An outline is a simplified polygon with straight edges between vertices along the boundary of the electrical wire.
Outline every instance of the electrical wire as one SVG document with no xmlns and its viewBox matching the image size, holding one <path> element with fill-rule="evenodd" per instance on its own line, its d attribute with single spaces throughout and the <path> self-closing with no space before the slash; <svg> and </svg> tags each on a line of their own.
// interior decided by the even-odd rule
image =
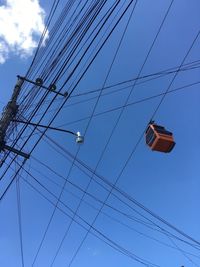
<svg viewBox="0 0 200 267">
<path fill-rule="evenodd" d="M 161 105 L 162 102 L 164 98 L 168 93 L 172 92 L 173 91 L 168 91 L 168 90 L 164 93 L 160 94 L 160 96 L 163 96 L 162 101 L 161 99 L 160 105 Z M 178 74 L 181 70 L 181 69 L 180 67 L 177 71 L 176 69 L 176 74 Z M 157 110 L 156 110 L 154 115 L 153 113 L 153 117 L 155 115 L 160 106 L 159 106 L 158 106 Z M 43 98 L 44 100 L 40 103 L 44 103 L 45 99 L 45 98 Z M 74 156 L 74 161 L 75 163 L 76 159 Z M 97 114 L 93 114 L 92 117 L 93 117 Z M 88 94 L 87 91 L 86 94 Z M 73 97 L 73 95 L 70 96 Z M 52 100 L 55 101 L 55 100 L 56 99 Z M 16 174 L 18 172 L 17 170 Z M 175 77 L 174 80 L 176 77 L 175 75 Z M 38 109 L 38 104 L 37 107 Z M 109 112 L 111 111 L 106 111 Z M 129 105 L 128 103 L 127 105 Z M 122 108 L 121 106 L 120 108 Z M 14 162 L 13 160 L 12 162 Z M 172 82 L 173 84 L 173 81 Z M 83 94 L 84 96 L 84 93 Z M 88 229 L 87 230 L 88 232 Z"/>
<path fill-rule="evenodd" d="M 124 198 L 143 210 L 159 221 L 165 224 L 172 229 L 185 237 L 188 235 L 184 233 L 180 230 L 181 229 L 175 230 L 178 229 L 171 224 L 151 211 L 132 197 L 113 184 L 107 179 L 100 175 L 96 172 L 94 177 L 92 177 L 94 170 L 92 169 L 79 159 L 76 156 L 76 161 L 83 167 L 88 170 L 91 174 L 91 175 L 84 171 L 75 163 L 74 163 L 84 174 L 93 179 L 93 181 L 103 188 L 107 191 L 109 192 L 108 188 L 104 186 L 95 179 L 94 180 L 95 177 L 99 179 L 112 189 L 112 187 L 116 193 L 112 192 L 111 193 L 115 198 L 135 212 L 139 215 L 145 219 L 150 223 L 155 226 L 165 234 L 170 234 L 170 236 L 191 246 L 196 249 L 200 249 L 199 247 L 179 238 L 158 225 L 158 224 L 149 219 L 136 210 L 122 199 L 116 194 L 117 193 L 124 197 Z M 71 157 L 71 162 L 73 162 L 75 157 L 69 152 L 58 144 L 55 140 L 46 135 L 46 137 L 49 140 L 70 157 Z M 34 160 L 35 160 L 43 166 L 47 168 L 53 172 L 55 174 L 59 175 L 54 169 L 54 171 L 48 166 L 36 158 L 32 156 Z M 196 239 L 196 244 L 200 243 Z M 66 180 L 65 176 L 62 178 Z M 48 145 L 50 145 L 49 142 Z M 63 156 L 66 158 L 64 155 Z"/>
<path fill-rule="evenodd" d="M 113 66 L 114 64 L 120 48 L 121 48 L 122 43 L 128 27 L 131 19 L 135 10 L 137 3 L 137 1 L 135 1 L 130 15 L 124 29 L 118 45 L 115 53 L 109 68 L 101 90 L 96 101 L 91 114 L 88 122 L 86 127 L 84 135 L 86 135 L 88 129 L 90 125 L 91 121 L 96 109 L 98 104 L 101 97 L 103 88 L 104 88 L 110 74 Z M 52 262 L 51 265 L 52 267 L 54 263 L 66 238 L 71 228 L 72 222 L 73 224 L 73 219 L 72 219 L 66 230 L 62 239 L 59 245 Z M 80 200 L 73 217 L 75 217 L 78 211 L 84 196 L 85 194 L 85 192 Z M 87 192 L 88 189 L 92 180 L 92 178 L 89 183 L 87 185 L 85 191 Z M 75 158 L 73 162 L 72 165 L 73 166 L 76 159 L 76 157 Z M 79 152 L 78 150 L 76 154 L 76 155 L 77 156 Z"/>
<path fill-rule="evenodd" d="M 93 117 L 97 117 L 103 115 L 107 113 L 113 112 L 122 109 L 123 107 L 125 108 L 138 104 L 154 99 L 164 95 L 166 93 L 161 93 L 146 97 L 136 101 L 130 102 L 129 103 L 125 105 L 112 108 L 94 114 Z M 178 87 L 167 92 L 166 95 L 168 95 L 175 92 L 190 88 L 191 87 L 199 84 L 200 82 L 200 81 L 196 81 L 198 82 L 191 83 L 180 87 Z M 71 121 L 58 126 L 59 128 L 62 127 L 69 125 L 74 124 L 78 122 L 84 121 L 89 119 L 91 117 L 89 116 L 81 118 L 80 119 Z M 98 97 L 93 97 L 91 98 L 66 105 L 63 109 L 68 108 L 70 107 L 81 103 L 90 101 L 97 98 Z M 102 97 L 107 95 L 111 93 L 105 93 L 107 94 L 102 94 Z M 132 86 L 127 86 L 129 87 L 124 87 L 123 89 L 129 88 Z M 51 112 L 50 110 L 49 112 Z"/>
<path fill-rule="evenodd" d="M 113 221 L 117 222 L 118 224 L 122 225 L 131 230 L 139 234 L 140 235 L 155 241 L 158 243 L 163 245 L 177 250 L 180 251 L 180 249 L 175 246 L 172 246 L 153 237 L 141 232 L 118 219 L 105 212 L 102 211 L 103 216 L 104 215 Z M 129 219 L 146 226 L 147 227 L 153 229 L 151 230 L 156 230 L 155 228 L 151 228 L 149 224 L 149 223 L 146 222 L 136 217 L 129 214 L 127 214 L 121 211 L 115 207 L 105 203 L 105 206 Z M 58 187 L 62 186 L 56 182 L 46 175 L 37 169 L 32 167 L 31 169 L 35 171 L 40 175 Z M 36 162 L 37 160 L 41 165 L 45 167 L 58 177 L 64 179 L 66 178 L 59 174 L 50 167 L 39 160 L 37 158 Z M 100 203 L 104 203 L 102 201 L 93 195 L 85 191 L 86 194 L 90 197 L 96 201 Z M 82 192 L 85 192 L 82 188 L 70 181 L 67 182 L 75 188 Z M 75 198 L 80 200 L 80 196 L 76 195 L 72 191 L 65 189 L 65 193 L 66 192 L 71 195 Z M 89 202 L 85 200 L 82 200 L 85 204 L 93 209 L 98 210 L 98 208 L 97 208 Z M 200 259 L 200 257 L 187 251 L 183 250 L 181 250 L 185 253 L 191 256 L 193 256 Z"/>
<path fill-rule="evenodd" d="M 92 227 L 93 231 L 95 232 L 95 236 L 100 239 L 98 236 L 99 235 L 101 236 L 101 240 L 105 243 L 124 255 L 129 257 L 135 261 L 136 261 L 146 266 L 159 267 L 161 267 L 159 265 L 155 264 L 152 263 L 139 257 L 133 253 L 124 248 L 114 241 L 112 240 L 96 228 Z M 36 179 L 33 175 L 29 173 L 30 176 L 46 191 L 57 200 L 58 200 L 57 196 L 55 195 L 50 191 Z M 55 207 L 55 204 L 45 196 L 37 189 L 26 180 L 26 183 L 30 185 L 33 188 L 41 195 L 50 203 Z M 84 224 L 90 227 L 90 224 L 84 219 L 81 216 L 77 215 L 75 216 L 80 219 Z M 73 214 L 74 213 L 72 209 L 67 206 L 63 201 L 59 200 L 59 202 Z M 56 210 L 57 209 L 63 212 L 67 217 L 71 218 L 73 217 L 61 209 L 59 206 L 56 206 Z M 73 218 L 74 222 L 75 222 L 82 227 L 82 224 L 79 223 L 76 218 Z M 94 235 L 94 233 L 90 233 L 93 235 Z M 24 168 L 23 169 L 27 172 Z M 84 225 L 83 228 L 85 228 Z M 87 227 L 86 230 L 87 232 Z M 102 240 L 105 239 L 104 241 Z"/>
<path fill-rule="evenodd" d="M 91 61 L 90 62 L 85 70 L 82 74 L 78 81 L 77 81 L 75 85 L 68 96 L 62 104 L 52 119 L 49 124 L 50 125 L 58 114 L 64 105 L 65 103 L 71 95 L 81 80 L 84 75 L 87 71 L 92 63 L 99 53 L 114 30 L 121 19 L 123 15 L 126 11 L 125 9 L 125 12 L 122 13 L 122 15 L 115 24 L 104 41 L 101 45 Z M 23 148 L 26 144 L 34 132 L 35 130 L 34 128 L 33 130 L 30 135 L 30 136 L 25 142 L 21 149 L 23 149 Z M 43 118 L 51 105 L 52 104 L 49 104 L 39 122 L 40 124 L 40 122 Z M 44 99 L 48 94 L 48 92 L 39 102 L 38 106 L 40 106 Z M 43 137 L 41 136 L 36 143 L 32 150 L 34 149 L 41 139 Z M 38 109 L 37 107 L 34 112 L 33 114 L 32 112 L 32 117 L 35 115 Z M 8 169 L 7 168 L 1 177 L 1 180 L 5 174 L 6 173 Z M 98 33 L 99 35 L 100 30 L 98 30 L 97 34 L 95 35 L 95 39 Z M 54 97 L 51 103 L 55 100 L 56 97 Z M 19 138 L 15 141 L 15 145 L 16 144 Z M 23 132 L 26 127 L 21 131 Z M 112 13 L 109 13 L 109 17 L 111 14 Z M 113 12 L 113 10 L 110 11 Z M 91 46 L 91 43 L 90 44 Z"/>
<path fill-rule="evenodd" d="M 83 74 L 84 76 L 84 74 L 87 70 L 96 57 L 103 46 L 106 42 L 113 31 L 119 23 L 124 15 L 127 11 L 133 1 L 131 1 L 127 6 L 120 17 L 119 18 L 109 34 L 105 40 L 96 53 L 94 57 L 86 69 Z M 37 258 L 39 252 L 41 248 L 47 233 L 50 225 L 53 219 L 56 209 L 56 207 L 55 207 L 47 225 L 46 229 L 43 236 L 38 248 L 38 249 L 34 258 L 32 266 L 33 265 L 34 265 Z M 60 199 L 62 195 L 62 193 L 65 187 L 66 183 L 66 181 L 63 185 L 62 189 L 59 196 L 58 200 Z M 76 87 L 77 85 L 78 82 L 79 84 L 80 78 L 73 89 L 71 90 L 70 94 L 70 96 Z M 71 172 L 73 166 L 73 162 L 68 172 L 68 177 Z M 115 6 L 112 11 L 113 11 L 115 7 L 116 7 L 118 3 L 119 5 L 119 1 L 118 0 Z M 79 148 L 76 153 L 77 156 L 79 150 Z M 78 62 L 79 65 L 81 59 Z M 96 36 L 95 34 L 95 36 L 94 39 Z M 69 79 L 70 75 L 68 78 Z M 58 205 L 58 201 L 57 202 Z M 87 52 L 87 49 L 86 50 Z"/>
<path fill-rule="evenodd" d="M 16 181 L 16 186 L 17 200 L 17 204 L 18 218 L 19 230 L 20 242 L 21 258 L 22 267 L 24 267 L 25 266 L 24 261 L 23 243 L 22 224 L 22 219 L 21 210 L 21 206 L 20 189 L 19 179 L 17 176 Z"/>
<path fill-rule="evenodd" d="M 152 43 L 145 59 L 140 69 L 137 77 L 139 77 L 144 67 L 151 52 L 158 37 L 161 30 L 168 15 L 174 1 L 175 0 L 172 0 L 168 8 L 162 21 L 154 39 Z M 118 124 L 122 116 L 124 109 L 125 108 L 122 108 L 116 121 L 111 133 L 105 146 L 102 152 L 94 170 L 96 172 L 97 169 L 109 144 L 111 139 Z M 73 256 L 68 266 L 70 267 L 78 254 L 81 248 L 87 237 L 90 230 L 88 230 L 78 247 Z M 132 88 L 132 89 L 128 95 L 125 102 L 125 106 L 127 104 L 129 99 L 131 95 L 137 80 L 136 80 Z M 92 223 L 93 226 L 99 215 L 103 208 L 103 205 L 102 205 L 95 217 Z M 124 167 L 117 178 L 115 182 L 115 186 L 121 176 L 127 164 L 125 164 Z M 109 194 L 108 192 L 108 194 L 104 202 L 106 202 L 110 195 L 112 191 L 112 188 Z"/>
</svg>

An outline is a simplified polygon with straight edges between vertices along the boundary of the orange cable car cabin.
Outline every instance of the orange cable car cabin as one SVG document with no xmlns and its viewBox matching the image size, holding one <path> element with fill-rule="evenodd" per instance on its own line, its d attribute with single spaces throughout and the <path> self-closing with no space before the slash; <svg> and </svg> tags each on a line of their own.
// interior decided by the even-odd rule
<svg viewBox="0 0 200 267">
<path fill-rule="evenodd" d="M 173 136 L 173 134 L 165 129 L 163 126 L 158 125 L 153 122 L 150 122 L 147 128 L 146 133 L 146 144 L 154 151 L 158 151 L 167 153 L 171 152 L 175 144 Z"/>
</svg>

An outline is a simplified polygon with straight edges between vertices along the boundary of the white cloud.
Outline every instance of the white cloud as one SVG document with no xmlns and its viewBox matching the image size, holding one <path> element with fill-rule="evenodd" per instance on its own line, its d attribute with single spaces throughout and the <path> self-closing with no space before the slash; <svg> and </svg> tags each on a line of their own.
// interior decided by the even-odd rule
<svg viewBox="0 0 200 267">
<path fill-rule="evenodd" d="M 37 45 L 38 39 L 42 32 L 44 28 L 44 18 L 45 12 L 41 7 L 38 0 L 5 0 L 2 5 L 0 0 L 0 64 L 4 63 L 8 57 L 12 54 L 18 55 L 21 57 L 26 57 L 32 54 L 33 50 Z"/>
</svg>

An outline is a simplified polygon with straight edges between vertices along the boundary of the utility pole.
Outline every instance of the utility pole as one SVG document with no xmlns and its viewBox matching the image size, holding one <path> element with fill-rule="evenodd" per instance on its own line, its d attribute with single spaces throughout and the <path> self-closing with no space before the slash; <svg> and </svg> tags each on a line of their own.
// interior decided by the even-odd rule
<svg viewBox="0 0 200 267">
<path fill-rule="evenodd" d="M 8 150 L 23 157 L 27 159 L 29 158 L 29 155 L 28 154 L 14 148 L 7 145 L 5 140 L 6 138 L 6 134 L 7 130 L 14 118 L 15 118 L 18 111 L 18 107 L 17 102 L 18 97 L 21 91 L 21 87 L 23 83 L 23 80 L 19 78 L 14 88 L 13 95 L 12 93 L 11 99 L 7 104 L 4 109 L 2 115 L 0 119 L 0 153 L 3 151 Z"/>
<path fill-rule="evenodd" d="M 56 85 L 52 84 L 48 87 L 47 87 L 43 85 L 43 81 L 41 78 L 37 78 L 36 81 L 32 81 L 24 77 L 18 75 L 18 80 L 14 88 L 13 93 L 11 97 L 11 99 L 7 104 L 4 109 L 2 115 L 0 119 L 0 153 L 6 150 L 12 152 L 25 158 L 25 159 L 29 159 L 30 155 L 24 152 L 13 147 L 7 145 L 6 142 L 6 133 L 11 123 L 12 122 L 16 122 L 21 123 L 27 125 L 53 130 L 61 132 L 69 133 L 75 136 L 76 136 L 76 143 L 80 144 L 84 142 L 84 137 L 78 132 L 74 133 L 74 132 L 58 128 L 43 125 L 31 122 L 28 122 L 16 119 L 16 114 L 17 116 L 19 106 L 18 106 L 17 102 L 19 94 L 20 94 L 22 85 L 25 81 L 35 85 L 39 87 L 61 96 L 65 97 L 69 96 L 67 92 L 63 94 L 59 92 L 56 92 Z"/>
</svg>

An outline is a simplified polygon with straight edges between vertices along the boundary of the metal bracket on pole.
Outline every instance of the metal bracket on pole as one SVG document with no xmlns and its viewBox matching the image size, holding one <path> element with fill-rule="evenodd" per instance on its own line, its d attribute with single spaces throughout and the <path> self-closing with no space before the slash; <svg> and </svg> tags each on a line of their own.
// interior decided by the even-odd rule
<svg viewBox="0 0 200 267">
<path fill-rule="evenodd" d="M 5 145 L 4 144 L 3 149 L 5 149 L 12 152 L 25 158 L 25 159 L 29 159 L 30 157 L 30 155 L 26 153 L 16 149 L 7 145 Z"/>
<path fill-rule="evenodd" d="M 48 87 L 43 85 L 43 80 L 40 78 L 38 78 L 34 81 L 31 80 L 26 78 L 27 77 L 24 77 L 17 75 L 18 78 L 24 80 L 22 81 L 26 81 L 34 85 L 42 88 L 49 91 L 61 96 L 66 97 L 68 96 L 68 93 L 67 92 L 65 93 L 64 94 L 56 91 L 56 85 L 54 84 L 52 84 Z"/>
<path fill-rule="evenodd" d="M 27 122 L 22 120 L 14 119 L 13 120 L 14 122 L 21 123 L 28 125 L 35 126 L 35 127 L 39 127 L 51 130 L 54 130 L 60 132 L 68 133 L 73 135 L 76 136 L 76 143 L 80 144 L 84 143 L 84 138 L 81 134 L 80 132 L 76 132 L 76 133 L 71 131 L 59 128 L 43 125 L 31 122 Z"/>
</svg>

